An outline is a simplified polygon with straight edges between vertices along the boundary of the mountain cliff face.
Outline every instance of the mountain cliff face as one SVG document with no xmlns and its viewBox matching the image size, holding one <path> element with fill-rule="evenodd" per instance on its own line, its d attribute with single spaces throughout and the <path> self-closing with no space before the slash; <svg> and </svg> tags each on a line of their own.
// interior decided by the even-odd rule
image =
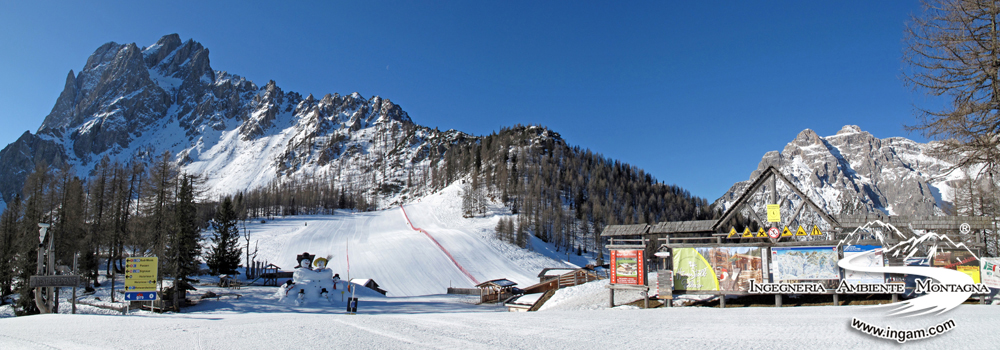
<svg viewBox="0 0 1000 350">
<path fill-rule="evenodd" d="M 457 131 L 441 132 L 414 124 L 399 106 L 381 97 L 364 98 L 358 92 L 345 96 L 330 94 L 317 98 L 283 90 L 272 81 L 260 87 L 242 77 L 212 69 L 208 49 L 193 40 L 183 41 L 174 33 L 145 48 L 132 44 L 106 43 L 95 51 L 78 74 L 70 70 L 63 91 L 35 135 L 27 132 L 0 152 L 0 195 L 7 202 L 22 189 L 26 176 L 41 162 L 57 167 L 70 165 L 82 176 L 87 176 L 97 162 L 104 157 L 124 163 L 149 160 L 167 151 L 187 173 L 204 174 L 212 192 L 227 193 L 263 186 L 281 176 L 309 176 L 319 172 L 344 181 L 372 183 L 399 183 L 412 168 L 424 167 L 467 136 Z"/>
<path fill-rule="evenodd" d="M 900 137 L 879 139 L 853 125 L 843 127 L 836 135 L 823 137 L 808 129 L 803 131 L 780 152 L 774 151 L 765 154 L 758 167 L 751 175 L 750 180 L 735 184 L 729 191 L 715 202 L 717 208 L 727 209 L 750 185 L 752 180 L 770 165 L 774 165 L 815 203 L 831 214 L 849 214 L 880 211 L 892 215 L 940 215 L 951 206 L 954 182 L 962 178 L 961 171 L 945 173 L 954 162 L 930 155 L 932 144 L 924 144 Z M 768 198 L 760 191 L 753 199 L 760 208 Z M 802 201 L 795 196 L 790 196 L 791 208 Z"/>
</svg>

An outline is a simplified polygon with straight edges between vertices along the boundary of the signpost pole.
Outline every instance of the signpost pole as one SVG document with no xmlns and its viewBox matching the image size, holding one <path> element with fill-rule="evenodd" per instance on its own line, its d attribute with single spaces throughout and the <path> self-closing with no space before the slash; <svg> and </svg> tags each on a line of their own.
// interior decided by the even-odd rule
<svg viewBox="0 0 1000 350">
<path fill-rule="evenodd" d="M 76 314 L 76 310 L 77 294 L 76 296 L 77 289 L 77 285 L 74 285 L 72 291 L 72 314 Z M 79 252 L 74 254 L 73 267 L 73 274 L 76 275 L 78 274 L 78 256 Z"/>
</svg>

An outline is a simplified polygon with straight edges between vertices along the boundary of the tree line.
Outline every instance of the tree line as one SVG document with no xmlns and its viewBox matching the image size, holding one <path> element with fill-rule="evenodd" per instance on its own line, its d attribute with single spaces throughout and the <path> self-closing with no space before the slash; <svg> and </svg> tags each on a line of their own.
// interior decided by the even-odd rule
<svg viewBox="0 0 1000 350">
<path fill-rule="evenodd" d="M 177 287 L 189 289 L 194 281 L 191 277 L 199 274 L 199 258 L 202 254 L 201 233 L 215 217 L 216 244 L 205 253 L 214 271 L 234 272 L 239 263 L 239 247 L 231 243 L 240 238 L 235 226 L 239 217 L 228 198 L 222 203 L 230 203 L 228 209 L 216 212 L 214 204 L 196 201 L 200 180 L 198 176 L 181 172 L 168 152 L 150 162 L 138 160 L 127 164 L 111 161 L 106 157 L 99 161 L 89 179 L 81 179 L 70 166 L 54 169 L 39 163 L 26 180 L 23 192 L 11 201 L 0 216 L 0 304 L 12 302 L 16 293 L 16 314 L 38 313 L 32 289 L 28 287 L 28 279 L 36 270 L 39 241 L 38 223 L 50 224 L 45 240 L 46 245 L 52 239 L 55 265 L 70 268 L 74 261 L 88 291 L 101 286 L 100 274 L 113 278 L 120 278 L 125 269 L 125 256 L 159 256 L 159 279 L 167 275 L 177 281 Z M 168 297 L 180 294 L 166 289 Z"/>
</svg>

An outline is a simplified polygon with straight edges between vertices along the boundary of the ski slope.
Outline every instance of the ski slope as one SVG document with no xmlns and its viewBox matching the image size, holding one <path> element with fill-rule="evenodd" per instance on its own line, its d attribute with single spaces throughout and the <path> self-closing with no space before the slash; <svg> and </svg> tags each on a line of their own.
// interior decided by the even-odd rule
<svg viewBox="0 0 1000 350">
<path fill-rule="evenodd" d="M 467 219 L 460 216 L 460 186 L 453 185 L 416 203 L 404 206 L 413 227 L 408 224 L 402 210 L 398 207 L 381 211 L 360 213 L 340 212 L 336 215 L 297 216 L 275 219 L 264 224 L 256 223 L 247 226 L 252 240 L 259 240 L 258 260 L 266 260 L 290 272 L 297 264 L 295 256 L 306 252 L 320 256 L 332 255 L 328 267 L 343 278 L 371 278 L 388 292 L 387 296 L 411 296 L 444 294 L 449 286 L 469 288 L 476 284 L 458 268 L 457 263 L 462 266 L 479 282 L 505 277 L 524 287 L 537 283 L 537 275 L 544 267 L 567 267 L 563 262 L 498 241 L 491 236 L 499 216 Z M 440 248 L 424 234 L 412 228 L 421 228 L 441 244 Z M 441 248 L 445 248 L 454 258 L 454 263 Z"/>
</svg>

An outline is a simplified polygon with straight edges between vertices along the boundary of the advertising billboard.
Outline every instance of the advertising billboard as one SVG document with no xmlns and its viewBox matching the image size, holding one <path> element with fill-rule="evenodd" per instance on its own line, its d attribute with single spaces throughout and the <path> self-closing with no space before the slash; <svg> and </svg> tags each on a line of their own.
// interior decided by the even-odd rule
<svg viewBox="0 0 1000 350">
<path fill-rule="evenodd" d="M 690 291 L 722 291 L 738 293 L 749 291 L 749 280 L 754 280 L 760 282 L 766 282 L 762 272 L 763 260 L 762 247 L 698 247 L 696 248 L 675 248 L 673 253 L 674 279 L 674 289 Z"/>
<path fill-rule="evenodd" d="M 646 277 L 644 261 L 644 250 L 611 250 L 611 284 L 646 285 Z"/>
<path fill-rule="evenodd" d="M 968 275 L 973 279 L 973 283 L 980 283 L 980 263 L 978 258 L 969 251 L 964 249 L 956 249 L 952 250 L 945 250 L 936 254 L 933 259 L 932 264 L 933 267 L 940 267 L 957 270 Z"/>
<path fill-rule="evenodd" d="M 772 262 L 771 269 L 773 282 L 796 283 L 803 281 L 813 281 L 822 283 L 829 288 L 835 288 L 840 278 L 840 273 L 838 265 L 838 250 L 836 246 L 818 246 L 814 247 L 771 247 L 771 254 Z"/>
<path fill-rule="evenodd" d="M 868 284 L 885 282 L 885 273 L 873 273 L 842 269 L 844 272 L 844 282 L 851 284 L 857 284 L 861 283 Z M 871 245 L 845 245 L 843 248 L 843 254 L 845 259 L 881 248 L 881 246 Z M 863 267 L 884 267 L 884 260 L 882 252 L 880 250 L 878 253 L 868 256 L 866 259 L 854 262 Z"/>
<path fill-rule="evenodd" d="M 985 257 L 980 260 L 981 268 L 981 283 L 992 289 L 1000 289 L 1000 258 L 989 258 Z"/>
</svg>

